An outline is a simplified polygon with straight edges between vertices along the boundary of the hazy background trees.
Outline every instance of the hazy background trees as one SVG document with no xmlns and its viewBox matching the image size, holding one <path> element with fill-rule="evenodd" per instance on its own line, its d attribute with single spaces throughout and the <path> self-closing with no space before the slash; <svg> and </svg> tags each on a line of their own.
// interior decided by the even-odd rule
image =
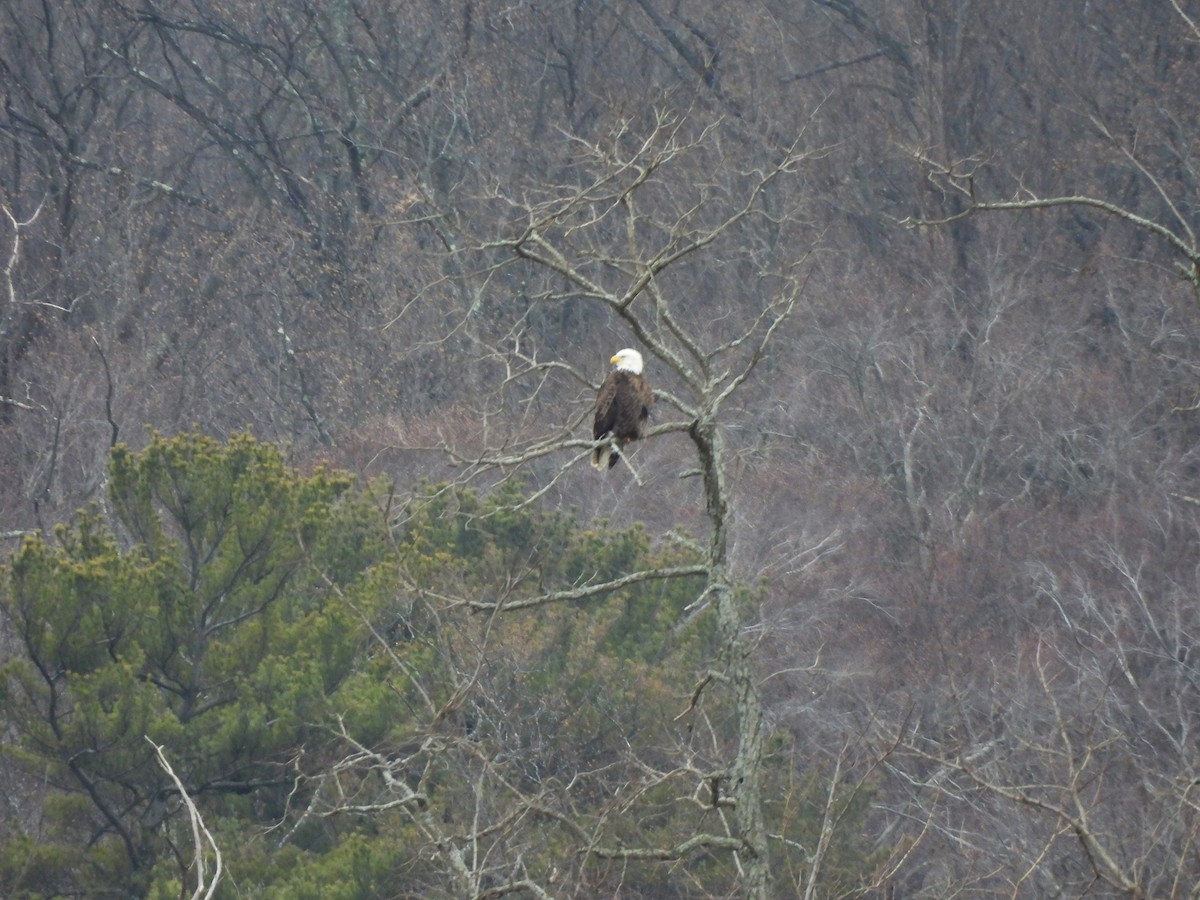
<svg viewBox="0 0 1200 900">
<path fill-rule="evenodd" d="M 717 216 L 738 202 L 739 179 L 803 154 L 805 164 L 761 193 L 761 218 L 711 254 L 680 261 L 654 285 L 684 329 L 713 347 L 734 339 L 777 294 L 771 275 L 805 260 L 799 302 L 719 419 L 733 512 L 728 535 L 729 571 L 752 592 L 747 623 L 780 776 L 830 815 L 852 808 L 871 847 L 847 844 L 837 892 L 1167 895 L 1188 893 L 1196 881 L 1194 777 L 1197 416 L 1196 236 L 1196 6 L 1182 2 L 707 2 L 393 3 L 17 3 L 0 12 L 0 207 L 0 533 L 47 532 L 87 501 L 108 502 L 110 446 L 198 427 L 222 441 L 246 427 L 304 470 L 322 461 L 408 488 L 422 478 L 475 476 L 486 493 L 499 478 L 478 461 L 549 439 L 586 438 L 586 409 L 609 354 L 637 339 L 615 311 L 581 297 L 562 272 L 511 252 L 531 209 L 593 184 L 598 162 L 614 164 L 668 120 L 706 149 L 680 158 L 638 201 L 648 227 L 624 233 L 602 208 L 559 223 L 562 238 L 598 285 L 653 253 L 654 230 Z M 655 553 L 707 538 L 705 506 L 685 432 L 666 431 L 637 450 L 637 474 L 596 479 L 568 447 L 519 467 L 538 508 L 644 528 Z M 488 681 L 491 715 L 512 718 L 535 694 Z M 979 206 L 1082 197 L 1099 202 L 966 215 Z M 779 882 L 810 889 L 808 845 Z M 662 689 L 684 708 L 697 681 L 691 671 Z M 728 889 L 725 871 L 688 882 L 695 895 Z M 686 384 L 666 365 L 649 375 L 679 397 Z M 577 870 L 563 892 L 588 893 L 588 875 Z M 500 783 L 490 763 L 474 770 L 478 786 Z M 834 772 L 854 798 L 820 791 Z"/>
</svg>

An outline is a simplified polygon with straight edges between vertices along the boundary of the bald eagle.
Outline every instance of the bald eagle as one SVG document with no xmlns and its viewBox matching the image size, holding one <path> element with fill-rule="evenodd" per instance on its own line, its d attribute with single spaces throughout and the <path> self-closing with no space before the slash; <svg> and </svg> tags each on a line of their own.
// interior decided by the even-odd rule
<svg viewBox="0 0 1200 900">
<path fill-rule="evenodd" d="M 610 372 L 602 384 L 597 397 L 594 419 L 593 436 L 595 440 L 612 440 L 592 452 L 592 466 L 600 471 L 615 466 L 620 456 L 619 449 L 640 437 L 642 424 L 648 419 L 650 407 L 654 399 L 650 386 L 642 375 L 643 359 L 637 350 L 625 348 L 609 359 L 617 367 Z"/>
</svg>

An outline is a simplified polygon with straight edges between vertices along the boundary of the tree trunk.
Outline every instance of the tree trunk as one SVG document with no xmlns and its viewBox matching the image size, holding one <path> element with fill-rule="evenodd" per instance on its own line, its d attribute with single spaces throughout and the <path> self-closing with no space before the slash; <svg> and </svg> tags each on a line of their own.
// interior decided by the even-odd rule
<svg viewBox="0 0 1200 900">
<path fill-rule="evenodd" d="M 753 647 L 745 627 L 745 609 L 730 580 L 727 562 L 727 534 L 729 511 L 723 468 L 723 442 L 715 421 L 703 414 L 690 428 L 690 435 L 697 448 L 704 480 L 706 507 L 711 529 L 708 591 L 716 608 L 719 631 L 727 660 L 726 678 L 734 696 L 738 728 L 738 748 L 730 772 L 729 792 L 735 802 L 735 820 L 738 836 L 744 843 L 740 856 L 743 872 L 743 895 L 749 898 L 770 897 L 770 873 L 761 791 L 764 749 L 763 704 L 753 663 Z"/>
</svg>

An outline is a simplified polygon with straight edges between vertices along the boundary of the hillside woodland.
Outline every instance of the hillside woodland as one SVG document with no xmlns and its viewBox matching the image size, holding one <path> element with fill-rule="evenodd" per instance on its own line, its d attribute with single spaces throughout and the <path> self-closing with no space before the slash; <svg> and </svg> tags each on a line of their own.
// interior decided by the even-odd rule
<svg viewBox="0 0 1200 900">
<path fill-rule="evenodd" d="M 879 897 L 1193 897 L 1200 880 L 1200 241 L 1200 2 L 1098 0 L 541 0 L 9 1 L 0 12 L 0 786 L 0 895 L 11 897 Z M 608 473 L 590 468 L 592 403 L 611 354 L 635 346 L 657 394 L 648 434 Z"/>
</svg>

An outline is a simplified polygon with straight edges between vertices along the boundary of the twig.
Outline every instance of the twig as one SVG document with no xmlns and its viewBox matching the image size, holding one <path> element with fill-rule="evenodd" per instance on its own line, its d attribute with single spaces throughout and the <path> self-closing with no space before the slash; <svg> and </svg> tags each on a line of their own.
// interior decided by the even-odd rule
<svg viewBox="0 0 1200 900">
<path fill-rule="evenodd" d="M 221 851 L 211 833 L 205 825 L 195 804 L 182 783 L 168 762 L 161 746 L 154 743 L 148 736 L 143 736 L 154 747 L 159 764 L 172 780 L 188 813 L 192 831 L 193 842 L 196 849 L 194 862 L 197 880 L 197 886 L 192 896 L 192 900 L 211 900 L 220 881 L 223 871 L 223 865 Z M 206 887 L 205 842 L 211 848 L 215 856 L 215 866 L 210 883 Z"/>
<path fill-rule="evenodd" d="M 697 685 L 694 690 L 688 706 L 672 720 L 677 721 L 684 717 L 694 710 L 704 689 L 713 679 L 713 673 L 709 672 Z"/>
<path fill-rule="evenodd" d="M 519 600 L 506 601 L 501 604 L 487 601 L 465 600 L 461 602 L 472 609 L 490 611 L 501 605 L 507 611 L 528 608 L 552 603 L 584 599 L 603 593 L 614 591 L 639 582 L 684 577 L 693 577 L 705 575 L 708 570 L 704 563 L 686 566 L 666 567 L 636 572 L 613 580 L 545 594 Z"/>
</svg>

